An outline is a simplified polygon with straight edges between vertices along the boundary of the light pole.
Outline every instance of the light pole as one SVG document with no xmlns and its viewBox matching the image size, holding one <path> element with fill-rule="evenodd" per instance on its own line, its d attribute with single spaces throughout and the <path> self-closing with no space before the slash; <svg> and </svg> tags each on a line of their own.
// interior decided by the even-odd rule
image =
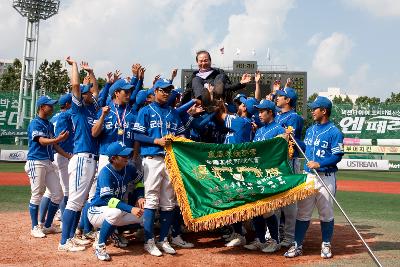
<svg viewBox="0 0 400 267">
<path fill-rule="evenodd" d="M 23 125 L 25 119 L 32 119 L 35 113 L 36 93 L 36 75 L 38 50 L 39 32 L 39 24 L 40 20 L 45 20 L 58 13 L 60 1 L 58 0 L 13 0 L 13 8 L 17 10 L 22 16 L 27 18 L 26 25 L 25 39 L 22 62 L 21 76 L 19 92 L 19 100 L 17 121 L 16 130 L 20 129 Z M 16 136 L 16 144 L 19 144 L 19 138 Z M 28 104 L 30 100 L 30 109 L 28 114 Z"/>
</svg>

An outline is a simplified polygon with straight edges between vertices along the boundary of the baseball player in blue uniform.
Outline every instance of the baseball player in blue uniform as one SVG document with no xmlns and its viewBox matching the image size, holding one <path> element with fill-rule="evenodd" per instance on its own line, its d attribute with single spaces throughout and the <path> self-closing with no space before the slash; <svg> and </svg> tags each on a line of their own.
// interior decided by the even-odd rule
<svg viewBox="0 0 400 267">
<path fill-rule="evenodd" d="M 61 132 L 55 139 L 53 124 L 47 119 L 53 113 L 53 105 L 58 102 L 46 96 L 41 96 L 37 101 L 36 105 L 37 109 L 37 115 L 30 123 L 28 127 L 28 150 L 27 161 L 25 165 L 25 170 L 30 180 L 31 188 L 31 195 L 29 208 L 32 224 L 31 235 L 38 238 L 45 237 L 45 234 L 55 232 L 51 225 L 53 221 L 54 216 L 57 211 L 63 195 L 60 183 L 60 179 L 53 163 L 54 159 L 53 149 L 68 159 L 70 157 L 58 144 L 68 138 L 68 131 Z M 39 204 L 47 186 L 50 193 L 50 202 L 46 221 L 42 230 L 38 225 L 38 220 Z"/>
<path fill-rule="evenodd" d="M 73 146 L 74 132 L 71 118 L 71 114 L 69 110 L 71 106 L 72 99 L 71 94 L 63 94 L 59 99 L 58 103 L 60 106 L 60 112 L 56 113 L 49 121 L 54 125 L 55 136 L 57 136 L 64 131 L 68 131 L 69 135 L 67 139 L 63 141 L 58 144 L 65 152 L 72 155 L 73 150 Z M 64 197 L 59 206 L 62 215 L 66 205 L 68 199 L 69 189 L 69 184 L 68 165 L 69 159 L 65 157 L 58 153 L 54 153 L 54 164 L 56 165 L 57 169 L 60 179 L 60 183 L 63 191 Z M 39 208 L 40 220 L 39 224 L 44 224 L 45 219 L 47 211 L 49 206 L 50 200 L 50 193 L 47 187 L 40 204 Z"/>
<path fill-rule="evenodd" d="M 228 114 L 224 105 L 219 108 L 223 108 L 217 116 L 218 119 L 222 119 L 224 121 L 225 125 L 229 132 L 227 133 L 224 144 L 236 144 L 248 142 L 252 141 L 252 129 L 251 118 L 257 111 L 255 105 L 259 102 L 254 98 L 249 98 L 241 97 L 240 100 L 241 103 L 238 107 L 237 115 L 232 115 Z M 241 222 L 239 222 L 234 224 L 233 223 L 234 233 L 227 238 L 228 243 L 224 245 L 230 247 L 238 246 L 246 244 L 246 239 L 244 235 Z"/>
<path fill-rule="evenodd" d="M 92 86 L 88 85 L 81 87 L 79 81 L 79 75 L 77 63 L 68 57 L 66 62 L 72 66 L 71 80 L 72 90 L 72 108 L 71 106 L 72 119 L 75 130 L 75 134 L 73 156 L 70 161 L 68 166 L 69 178 L 69 197 L 62 219 L 63 223 L 61 240 L 57 250 L 64 251 L 80 251 L 85 249 L 84 245 L 90 244 L 90 240 L 80 240 L 74 237 L 80 216 L 80 212 L 86 200 L 93 181 L 96 169 L 98 157 L 98 142 L 91 134 L 91 129 L 96 119 L 96 115 L 98 110 L 96 99 L 98 95 L 98 88 L 93 71 L 85 62 L 81 66 L 90 74 L 90 81 L 93 82 Z"/>
<path fill-rule="evenodd" d="M 113 233 L 117 226 L 123 226 L 133 224 L 142 223 L 143 207 L 144 202 L 143 194 L 143 188 L 139 188 L 138 196 L 142 201 L 137 201 L 137 206 L 134 207 L 122 201 L 127 190 L 128 183 L 132 182 L 136 183 L 142 181 L 143 177 L 142 172 L 138 172 L 133 165 L 128 165 L 129 159 L 132 155 L 133 149 L 126 146 L 119 142 L 114 142 L 108 145 L 107 152 L 109 159 L 109 163 L 105 166 L 101 170 L 98 178 L 95 195 L 91 202 L 88 212 L 88 217 L 91 224 L 95 227 L 100 229 L 98 242 L 95 247 L 95 255 L 100 260 L 106 261 L 111 259 L 106 250 L 106 241 Z"/>
<path fill-rule="evenodd" d="M 280 110 L 275 118 L 276 122 L 283 126 L 290 133 L 289 127 L 291 127 L 296 141 L 300 141 L 301 139 L 302 131 L 304 123 L 304 119 L 296 113 L 295 109 L 297 101 L 297 95 L 296 90 L 290 87 L 286 87 L 281 90 L 276 90 L 276 105 Z M 297 203 L 292 204 L 284 207 L 277 210 L 276 214 L 278 217 L 278 222 L 281 221 L 281 215 L 283 211 L 284 217 L 283 238 L 281 237 L 282 241 L 280 246 L 290 247 L 294 239 L 295 224 L 297 212 Z M 295 173 L 300 173 L 299 153 L 296 148 L 294 154 L 290 162 L 292 166 Z"/>
<path fill-rule="evenodd" d="M 141 109 L 138 114 L 134 129 L 136 131 L 135 138 L 141 145 L 141 155 L 143 159 L 144 183 L 145 192 L 144 221 L 145 243 L 144 247 L 151 255 L 160 256 L 163 254 L 155 244 L 153 231 L 155 212 L 160 206 L 160 220 L 161 224 L 160 237 L 158 244 L 165 253 L 172 254 L 177 253 L 169 244 L 167 237 L 174 214 L 174 209 L 176 205 L 176 197 L 167 172 L 164 160 L 165 153 L 163 148 L 168 142 L 164 136 L 168 134 L 182 135 L 185 130 L 176 111 L 169 106 L 166 105 L 173 86 L 168 79 L 158 79 L 154 85 L 155 101 Z"/>
<path fill-rule="evenodd" d="M 262 252 L 271 253 L 276 251 L 280 249 L 278 222 L 277 218 L 274 212 L 253 218 L 253 224 L 255 229 L 256 235 L 256 239 L 244 247 L 250 250 L 261 250 Z M 271 139 L 277 136 L 285 133 L 285 129 L 278 123 L 274 120 L 276 112 L 276 108 L 274 103 L 269 100 L 262 100 L 259 105 L 254 106 L 259 110 L 259 118 L 263 125 L 262 127 L 257 129 L 255 136 L 253 140 L 254 142 L 266 140 Z M 266 242 L 265 236 L 266 232 L 265 225 L 267 224 L 271 238 L 271 242 Z"/>
<path fill-rule="evenodd" d="M 305 163 L 304 170 L 308 174 L 307 179 L 313 179 L 319 192 L 317 194 L 298 202 L 298 210 L 295 231 L 295 241 L 291 247 L 284 255 L 290 258 L 302 255 L 302 247 L 305 234 L 309 226 L 314 207 L 316 206 L 318 210 L 320 220 L 322 237 L 321 254 L 322 258 L 332 258 L 331 245 L 331 241 L 333 233 L 334 225 L 333 201 L 326 189 L 313 173 L 312 169 L 316 170 L 331 192 L 335 195 L 336 189 L 336 173 L 338 169 L 336 165 L 341 160 L 343 153 L 343 135 L 337 127 L 329 119 L 332 107 L 332 103 L 327 97 L 318 96 L 309 106 L 312 110 L 312 116 L 315 124 L 307 129 L 304 141 L 305 149 L 305 155 L 310 161 Z"/>
</svg>

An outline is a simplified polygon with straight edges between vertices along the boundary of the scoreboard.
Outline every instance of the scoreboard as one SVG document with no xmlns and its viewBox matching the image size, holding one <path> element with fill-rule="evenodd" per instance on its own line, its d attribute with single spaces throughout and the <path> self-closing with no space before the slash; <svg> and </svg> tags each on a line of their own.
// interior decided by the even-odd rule
<svg viewBox="0 0 400 267">
<path fill-rule="evenodd" d="M 281 87 L 284 86 L 288 78 L 290 78 L 292 82 L 292 87 L 296 90 L 298 97 L 296 111 L 302 114 L 304 118 L 306 118 L 307 106 L 307 72 L 291 71 L 278 71 L 260 70 L 261 76 L 260 88 L 263 98 L 271 92 L 273 84 L 277 80 L 281 80 Z M 247 84 L 245 88 L 234 93 L 244 93 L 245 95 L 254 97 L 255 87 L 254 75 L 257 70 L 257 61 L 233 61 L 233 69 L 224 69 L 232 84 L 239 83 L 243 74 L 246 73 L 252 74 L 253 78 L 251 82 Z M 181 78 L 181 87 L 186 90 L 186 86 L 192 74 L 197 69 L 182 69 Z"/>
</svg>

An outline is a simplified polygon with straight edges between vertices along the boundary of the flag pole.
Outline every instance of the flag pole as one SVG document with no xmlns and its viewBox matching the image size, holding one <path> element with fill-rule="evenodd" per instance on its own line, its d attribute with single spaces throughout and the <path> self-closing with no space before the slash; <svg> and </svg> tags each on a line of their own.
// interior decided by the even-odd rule
<svg viewBox="0 0 400 267">
<path fill-rule="evenodd" d="M 315 169 L 312 169 L 313 173 L 314 172 L 318 179 L 326 189 L 330 196 L 338 207 L 346 219 L 358 236 L 359 238 L 367 249 L 369 254 L 376 264 L 378 266 L 382 267 L 382 265 L 377 258 L 364 239 L 356 228 L 351 221 L 334 196 L 326 184 Z M 295 139 L 292 133 L 289 134 L 291 135 L 289 135 L 295 144 L 298 149 L 304 157 L 307 162 L 309 162 L 309 160 Z"/>
</svg>

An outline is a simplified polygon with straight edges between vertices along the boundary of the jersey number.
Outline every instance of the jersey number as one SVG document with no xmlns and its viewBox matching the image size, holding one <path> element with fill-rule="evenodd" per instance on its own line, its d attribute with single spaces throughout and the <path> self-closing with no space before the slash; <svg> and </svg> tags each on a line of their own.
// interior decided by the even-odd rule
<svg viewBox="0 0 400 267">
<path fill-rule="evenodd" d="M 316 155 L 321 158 L 325 157 L 325 150 L 317 150 Z"/>
</svg>

